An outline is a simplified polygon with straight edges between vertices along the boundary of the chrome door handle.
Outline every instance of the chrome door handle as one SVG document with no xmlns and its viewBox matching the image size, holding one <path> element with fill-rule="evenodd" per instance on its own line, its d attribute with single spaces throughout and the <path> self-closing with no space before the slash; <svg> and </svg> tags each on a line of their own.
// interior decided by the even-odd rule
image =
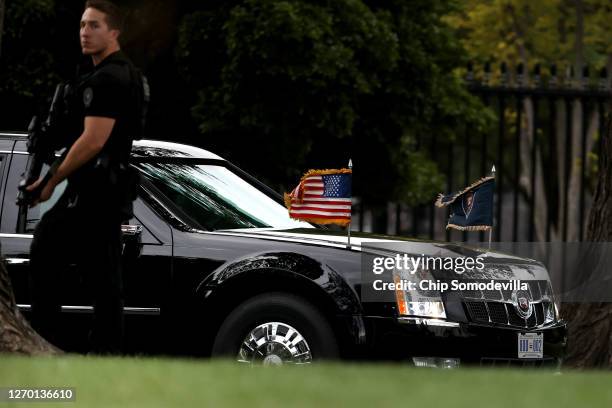
<svg viewBox="0 0 612 408">
<path fill-rule="evenodd" d="M 5 260 L 6 264 L 11 265 L 28 265 L 30 262 L 30 260 L 26 258 L 5 258 Z"/>
<path fill-rule="evenodd" d="M 123 235 L 128 236 L 136 236 L 141 234 L 143 229 L 144 228 L 140 225 L 121 225 L 121 230 Z"/>
</svg>

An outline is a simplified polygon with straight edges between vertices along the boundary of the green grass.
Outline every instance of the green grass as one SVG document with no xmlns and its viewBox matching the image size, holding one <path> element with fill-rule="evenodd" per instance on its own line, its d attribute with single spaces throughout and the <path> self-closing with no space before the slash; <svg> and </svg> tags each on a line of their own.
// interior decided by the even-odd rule
<svg viewBox="0 0 612 408">
<path fill-rule="evenodd" d="M 345 363 L 315 365 L 306 367 L 247 367 L 228 362 L 150 358 L 108 358 L 73 356 L 34 358 L 0 355 L 0 387 L 75 387 L 77 403 L 13 403 L 12 406 L 64 407 L 193 407 L 208 406 L 273 407 L 302 406 L 306 407 L 339 406 L 383 407 L 388 406 L 421 407 L 432 406 L 473 407 L 612 407 L 612 372 L 584 372 L 566 371 L 559 376 L 550 371 L 483 369 L 436 370 L 413 368 L 402 365 Z M 0 403 L 0 407 L 12 405 L 8 403 Z"/>
</svg>

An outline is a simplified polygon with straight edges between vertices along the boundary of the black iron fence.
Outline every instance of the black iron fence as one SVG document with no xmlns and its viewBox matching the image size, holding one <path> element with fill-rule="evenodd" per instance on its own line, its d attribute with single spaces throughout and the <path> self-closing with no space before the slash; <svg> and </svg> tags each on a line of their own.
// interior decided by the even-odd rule
<svg viewBox="0 0 612 408">
<path fill-rule="evenodd" d="M 544 70 L 538 64 L 528 73 L 520 63 L 512 71 L 503 63 L 494 73 L 488 63 L 478 71 L 471 65 L 467 68 L 466 80 L 469 90 L 476 95 L 496 114 L 496 124 L 489 134 L 477 135 L 470 129 L 458 130 L 454 140 L 438 140 L 434 137 L 418 142 L 419 149 L 425 149 L 446 176 L 446 192 L 454 191 L 464 187 L 479 177 L 489 174 L 494 164 L 496 171 L 496 190 L 493 239 L 497 241 L 582 241 L 585 237 L 585 226 L 597 177 L 601 135 L 603 131 L 605 105 L 612 95 L 610 80 L 604 68 L 595 74 L 586 67 L 576 73 L 568 66 L 561 76 L 554 65 Z M 484 233 L 470 233 L 445 230 L 448 212 L 435 208 L 432 202 L 414 207 L 391 203 L 382 209 L 355 208 L 355 227 L 361 230 L 441 240 L 483 241 L 488 238 Z"/>
</svg>

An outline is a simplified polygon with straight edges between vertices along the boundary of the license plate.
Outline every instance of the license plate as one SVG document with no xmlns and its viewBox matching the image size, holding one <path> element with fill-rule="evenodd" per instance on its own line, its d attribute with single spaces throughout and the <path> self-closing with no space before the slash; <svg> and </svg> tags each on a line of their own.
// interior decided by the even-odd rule
<svg viewBox="0 0 612 408">
<path fill-rule="evenodd" d="M 528 359 L 543 358 L 543 333 L 518 333 L 518 358 L 524 359 Z"/>
</svg>

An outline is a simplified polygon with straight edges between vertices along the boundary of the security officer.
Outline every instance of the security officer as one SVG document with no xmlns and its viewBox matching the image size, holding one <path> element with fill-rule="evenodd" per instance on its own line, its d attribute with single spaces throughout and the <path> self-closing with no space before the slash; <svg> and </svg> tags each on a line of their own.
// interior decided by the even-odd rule
<svg viewBox="0 0 612 408">
<path fill-rule="evenodd" d="M 128 165 L 133 138 L 141 135 L 143 124 L 142 110 L 144 94 L 142 77 L 121 51 L 118 40 L 122 20 L 118 7 L 106 0 L 91 0 L 86 2 L 80 25 L 80 41 L 83 54 L 91 57 L 92 69 L 77 80 L 73 99 L 69 103 L 71 113 L 78 118 L 79 129 L 74 142 L 57 167 L 34 204 L 48 200 L 59 183 L 68 178 L 67 187 L 55 205 L 45 213 L 36 228 L 30 250 L 32 305 L 32 322 L 35 329 L 52 343 L 57 341 L 59 315 L 61 307 L 59 303 L 61 269 L 74 262 L 88 277 L 93 290 L 94 308 L 94 324 L 90 336 L 93 351 L 103 353 L 117 353 L 121 351 L 123 340 L 123 301 L 121 267 L 121 223 L 131 216 L 131 205 L 135 195 L 132 173 Z M 41 178 L 26 188 L 31 192 L 42 182 Z"/>
</svg>

